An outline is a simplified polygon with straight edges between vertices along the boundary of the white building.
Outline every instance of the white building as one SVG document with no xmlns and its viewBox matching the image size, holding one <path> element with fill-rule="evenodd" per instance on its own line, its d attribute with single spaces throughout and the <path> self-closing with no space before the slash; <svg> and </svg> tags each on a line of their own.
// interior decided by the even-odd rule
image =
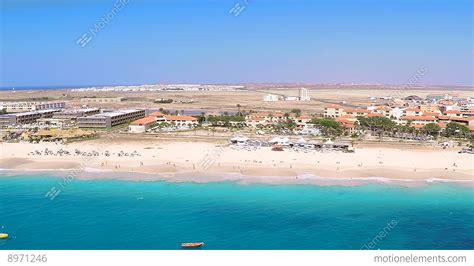
<svg viewBox="0 0 474 266">
<path fill-rule="evenodd" d="M 100 128 L 105 129 L 113 127 L 119 125 L 123 124 L 145 117 L 145 110 L 137 110 L 133 109 L 131 110 L 118 110 L 111 112 L 106 112 L 90 116 L 82 117 L 77 117 L 78 128 Z"/>
<path fill-rule="evenodd" d="M 279 100 L 279 99 L 278 95 L 270 94 L 268 94 L 263 97 L 263 101 L 268 102 L 275 102 Z"/>
<path fill-rule="evenodd" d="M 133 121 L 129 126 L 129 132 L 132 133 L 143 133 L 147 130 L 157 122 L 157 118 L 153 116 L 149 116 Z"/>
<path fill-rule="evenodd" d="M 391 117 L 395 117 L 398 120 L 403 116 L 404 112 L 401 108 L 395 107 L 396 108 L 392 108 L 389 112 L 389 116 Z"/>
<path fill-rule="evenodd" d="M 66 102 L 0 102 L 0 109 L 4 109 L 8 113 L 25 112 L 29 112 L 41 110 L 54 109 L 64 109 L 66 104 L 64 103 Z"/>
<path fill-rule="evenodd" d="M 85 97 L 80 100 L 82 104 L 83 103 L 119 103 L 125 100 L 124 99 L 123 97 Z"/>
<path fill-rule="evenodd" d="M 285 96 L 284 99 L 286 101 L 295 101 L 299 100 L 299 97 L 295 96 Z"/>
<path fill-rule="evenodd" d="M 197 118 L 191 116 L 181 115 L 165 115 L 164 118 L 165 118 L 165 122 L 174 124 L 175 126 L 180 127 L 187 127 L 191 128 L 196 126 L 198 125 L 198 121 Z"/>
<path fill-rule="evenodd" d="M 72 126 L 73 124 L 72 120 L 68 118 L 39 118 L 41 119 L 37 119 L 38 127 L 43 128 L 67 128 Z"/>
<path fill-rule="evenodd" d="M 300 88 L 299 91 L 299 100 L 302 101 L 309 101 L 311 99 L 309 95 L 308 90 L 305 88 Z"/>
</svg>

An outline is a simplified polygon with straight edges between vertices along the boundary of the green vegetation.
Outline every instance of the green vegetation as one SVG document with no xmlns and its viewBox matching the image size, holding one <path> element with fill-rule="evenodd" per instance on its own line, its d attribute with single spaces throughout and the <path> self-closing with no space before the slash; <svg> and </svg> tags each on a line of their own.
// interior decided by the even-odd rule
<svg viewBox="0 0 474 266">
<path fill-rule="evenodd" d="M 296 124 L 293 120 L 289 119 L 285 119 L 285 121 L 280 122 L 275 125 L 277 126 L 275 126 L 277 130 L 281 130 L 285 129 L 290 130 L 294 130 L 296 128 Z"/>
<path fill-rule="evenodd" d="M 300 116 L 301 114 L 301 110 L 296 108 L 294 109 L 293 109 L 289 112 L 295 114 L 296 116 Z"/>
<path fill-rule="evenodd" d="M 239 104 L 236 105 L 236 106 L 238 109 L 237 115 L 238 115 L 242 116 L 241 109 L 242 106 Z"/>
<path fill-rule="evenodd" d="M 451 122 L 446 125 L 446 129 L 444 133 L 446 137 L 450 137 L 467 138 L 469 135 L 469 128 L 464 125 L 458 123 L 452 122 Z"/>
<path fill-rule="evenodd" d="M 439 132 L 440 134 L 441 129 L 439 125 L 435 123 L 429 123 L 424 126 L 423 130 L 425 133 L 434 137 L 438 136 Z"/>
<path fill-rule="evenodd" d="M 234 121 L 235 122 L 243 123 L 245 122 L 245 118 L 242 114 L 230 115 L 226 112 L 225 112 L 221 115 L 210 115 L 207 117 L 207 121 L 213 126 L 230 127 Z M 203 122 L 206 121 L 205 116 L 205 114 L 199 117 L 199 120 Z"/>
<path fill-rule="evenodd" d="M 160 129 L 165 128 L 169 128 L 175 126 L 175 123 L 173 122 L 169 123 L 171 122 L 162 122 L 158 123 L 156 123 L 156 124 L 152 126 L 155 127 L 156 127 Z"/>
<path fill-rule="evenodd" d="M 170 111 L 163 108 L 159 108 L 159 110 L 162 114 L 167 115 L 171 114 L 170 113 Z"/>
<path fill-rule="evenodd" d="M 367 128 L 373 133 L 380 132 L 378 133 L 382 134 L 385 132 L 393 130 L 396 126 L 397 126 L 395 122 L 386 117 L 366 117 L 358 116 L 357 119 L 359 121 L 359 125 L 363 128 Z"/>
<path fill-rule="evenodd" d="M 153 102 L 155 103 L 168 104 L 173 102 L 173 100 L 171 99 L 158 99 Z"/>
<path fill-rule="evenodd" d="M 342 125 L 332 119 L 325 118 L 321 119 L 317 118 L 312 118 L 310 122 L 311 123 L 317 125 L 321 128 L 322 134 L 329 137 L 334 138 L 342 135 L 343 131 Z"/>
</svg>

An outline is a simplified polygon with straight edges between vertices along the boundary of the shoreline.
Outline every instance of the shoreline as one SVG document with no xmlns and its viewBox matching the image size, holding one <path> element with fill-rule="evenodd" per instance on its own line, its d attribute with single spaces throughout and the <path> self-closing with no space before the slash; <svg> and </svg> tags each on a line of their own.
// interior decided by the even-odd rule
<svg viewBox="0 0 474 266">
<path fill-rule="evenodd" d="M 106 180 L 112 180 L 132 182 L 157 182 L 180 183 L 192 183 L 201 184 L 230 182 L 241 185 L 250 185 L 254 184 L 267 185 L 303 185 L 326 186 L 340 186 L 349 187 L 369 185 L 384 185 L 398 187 L 415 188 L 438 184 L 448 184 L 457 185 L 465 187 L 474 188 L 474 180 L 466 179 L 452 179 L 438 178 L 434 177 L 425 179 L 393 178 L 377 176 L 365 177 L 340 177 L 318 176 L 310 174 L 305 174 L 296 176 L 252 176 L 229 172 L 225 173 L 215 173 L 195 172 L 169 173 L 122 172 L 97 169 L 83 169 L 76 175 L 70 175 L 78 170 L 74 168 L 70 169 L 0 169 L 0 180 L 2 177 L 37 176 L 44 174 L 57 178 L 59 182 L 65 182 L 64 188 L 68 184 L 75 181 Z"/>
</svg>

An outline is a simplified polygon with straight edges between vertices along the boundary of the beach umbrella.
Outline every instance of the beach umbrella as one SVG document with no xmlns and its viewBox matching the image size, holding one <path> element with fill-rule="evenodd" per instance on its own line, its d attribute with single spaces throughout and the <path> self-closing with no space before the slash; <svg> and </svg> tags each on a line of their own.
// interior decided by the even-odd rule
<svg viewBox="0 0 474 266">
<path fill-rule="evenodd" d="M 303 138 L 302 137 L 296 142 L 299 143 L 306 143 L 307 141 Z"/>
<path fill-rule="evenodd" d="M 242 137 L 238 138 L 238 141 L 243 142 L 245 142 L 249 140 L 249 138 L 247 137 Z"/>
<path fill-rule="evenodd" d="M 276 143 L 281 142 L 281 138 L 277 137 L 275 137 L 269 141 L 271 142 L 269 143 Z"/>
</svg>

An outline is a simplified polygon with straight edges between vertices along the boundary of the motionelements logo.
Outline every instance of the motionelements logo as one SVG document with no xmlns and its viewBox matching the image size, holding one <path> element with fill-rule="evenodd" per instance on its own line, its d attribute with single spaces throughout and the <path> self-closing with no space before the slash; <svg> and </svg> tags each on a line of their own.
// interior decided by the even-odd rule
<svg viewBox="0 0 474 266">
<path fill-rule="evenodd" d="M 94 26 L 88 29 L 88 31 L 84 33 L 78 38 L 77 38 L 76 42 L 79 46 L 84 47 L 92 40 L 94 36 L 95 36 L 110 23 L 121 10 L 129 4 L 130 0 L 118 0 L 114 3 L 113 7 L 106 15 L 102 16 L 100 20 L 94 24 Z"/>
</svg>

